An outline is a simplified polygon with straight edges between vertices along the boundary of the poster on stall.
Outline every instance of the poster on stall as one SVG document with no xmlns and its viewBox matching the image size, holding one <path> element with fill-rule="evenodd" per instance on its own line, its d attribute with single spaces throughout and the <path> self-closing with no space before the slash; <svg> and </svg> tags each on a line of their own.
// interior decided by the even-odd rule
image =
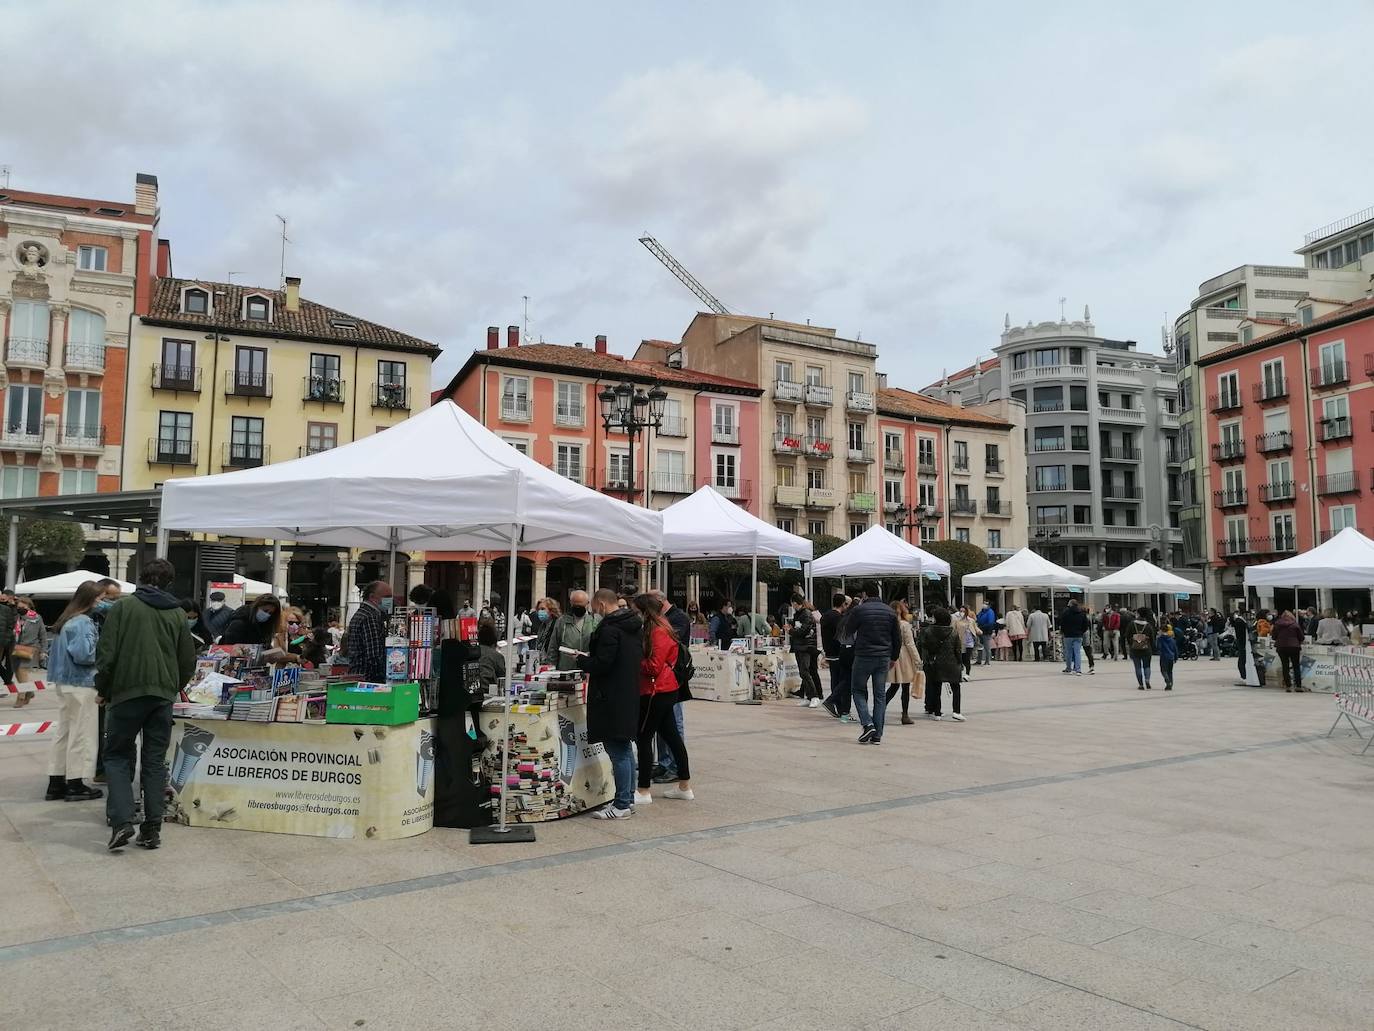
<svg viewBox="0 0 1374 1031">
<path fill-rule="evenodd" d="M 394 727 L 187 720 L 175 722 L 168 756 L 169 783 L 173 796 L 169 809 L 177 822 L 194 827 L 213 827 L 343 838 L 400 838 L 421 834 L 432 827 L 434 791 L 434 737 L 431 719 Z"/>
<path fill-rule="evenodd" d="M 549 708 L 534 705 L 514 707 L 510 715 L 509 736 L 511 751 L 507 764 L 507 817 L 509 822 L 532 823 L 564 818 L 603 805 L 614 797 L 614 779 L 609 757 L 602 744 L 587 741 L 586 704 Z M 499 796 L 502 761 L 501 711 L 484 709 L 481 713 L 482 732 L 488 742 L 480 758 L 480 766 L 490 798 Z"/>
<path fill-rule="evenodd" d="M 696 647 L 691 650 L 695 670 L 690 686 L 693 698 L 704 701 L 731 702 L 748 701 L 752 696 L 751 656 L 704 647 Z"/>
<path fill-rule="evenodd" d="M 206 589 L 206 606 L 210 606 L 210 594 L 223 593 L 225 607 L 233 612 L 245 604 L 246 598 L 244 585 L 234 582 L 209 582 Z"/>
</svg>

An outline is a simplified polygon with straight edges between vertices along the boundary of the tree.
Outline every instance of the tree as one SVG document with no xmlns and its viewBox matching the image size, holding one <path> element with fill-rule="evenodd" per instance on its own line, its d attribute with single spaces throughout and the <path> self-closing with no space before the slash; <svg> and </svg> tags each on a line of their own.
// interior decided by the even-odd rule
<svg viewBox="0 0 1374 1031">
<path fill-rule="evenodd" d="M 674 577 L 681 575 L 695 575 L 700 578 L 703 593 L 712 593 L 721 598 L 747 597 L 752 565 L 752 559 L 732 560 L 697 560 L 671 563 L 671 571 Z M 804 585 L 804 570 L 782 570 L 775 559 L 760 559 L 758 563 L 759 580 L 775 589 Z M 845 543 L 841 538 L 828 535 L 805 535 L 813 544 L 813 558 L 819 558 Z"/>
<path fill-rule="evenodd" d="M 17 547 L 19 565 L 22 570 L 34 559 L 39 557 L 74 568 L 85 555 L 86 539 L 81 525 L 75 522 L 55 520 L 22 519 L 19 524 Z M 9 578 L 17 581 L 18 575 L 16 570 Z"/>
<path fill-rule="evenodd" d="M 962 580 L 964 575 L 981 571 L 989 567 L 990 561 L 986 551 L 968 542 L 949 540 L 941 540 L 922 545 L 923 549 L 949 563 L 952 591 L 958 593 L 962 588 Z"/>
</svg>

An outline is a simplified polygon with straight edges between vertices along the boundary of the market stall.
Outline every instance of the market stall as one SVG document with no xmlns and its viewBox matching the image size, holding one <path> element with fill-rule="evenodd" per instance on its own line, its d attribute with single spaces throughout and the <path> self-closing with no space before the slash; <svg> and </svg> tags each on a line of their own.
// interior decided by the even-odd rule
<svg viewBox="0 0 1374 1031">
<path fill-rule="evenodd" d="M 397 550 L 477 550 L 510 557 L 506 626 L 514 626 L 516 558 L 520 550 L 565 550 L 647 557 L 661 553 L 662 521 L 658 513 L 632 506 L 570 481 L 515 450 L 452 403 L 444 401 L 389 429 L 344 446 L 293 461 L 208 477 L 169 480 L 163 488 L 158 547 L 165 551 L 168 531 L 180 530 L 340 547 Z M 490 839 L 474 832 L 474 840 L 514 840 L 507 832 L 510 744 L 498 750 L 502 760 L 495 833 Z M 513 692 L 520 690 L 514 646 L 506 644 L 506 663 L 512 682 L 499 691 L 502 716 L 495 729 L 509 742 L 518 731 L 507 714 Z M 464 720 L 462 707 L 445 716 L 445 684 L 440 679 L 435 741 L 464 747 L 468 736 L 445 723 Z M 287 728 L 307 742 L 309 727 Z M 461 763 L 461 756 L 438 756 L 447 762 Z"/>
<path fill-rule="evenodd" d="M 812 563 L 811 577 L 871 577 L 881 579 L 890 577 L 919 578 L 919 608 L 924 609 L 923 581 L 928 574 L 950 577 L 950 564 L 936 556 L 903 540 L 880 525 L 874 525 L 857 537 Z"/>
<path fill-rule="evenodd" d="M 13 587 L 16 594 L 27 596 L 35 600 L 70 599 L 82 584 L 96 580 L 107 579 L 101 574 L 85 570 L 73 571 L 19 583 Z M 133 593 L 136 585 L 122 581 L 116 581 L 123 593 Z"/>
<path fill-rule="evenodd" d="M 1042 590 L 1049 590 L 1051 626 L 1057 619 L 1055 596 L 1056 591 L 1082 591 L 1089 583 L 1089 577 L 1073 572 L 1053 563 L 1028 547 L 1019 550 L 999 564 L 979 572 L 967 574 L 962 578 L 963 588 Z M 1059 646 L 1057 635 L 1051 631 L 1049 643 L 1052 658 Z"/>
<path fill-rule="evenodd" d="M 1180 596 L 1202 595 L 1201 584 L 1161 568 L 1145 559 L 1141 559 L 1119 571 L 1093 581 L 1087 586 L 1090 593 L 1103 594 L 1147 595 L 1159 599 L 1162 595 L 1174 599 Z M 1153 607 L 1160 612 L 1164 607 L 1157 600 Z"/>
</svg>

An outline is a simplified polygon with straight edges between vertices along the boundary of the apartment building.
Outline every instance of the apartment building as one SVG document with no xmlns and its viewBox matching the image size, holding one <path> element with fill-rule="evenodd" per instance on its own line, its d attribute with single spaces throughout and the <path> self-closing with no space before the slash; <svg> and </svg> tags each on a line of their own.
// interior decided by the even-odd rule
<svg viewBox="0 0 1374 1031">
<path fill-rule="evenodd" d="M 1170 358 L 1140 353 L 1134 341 L 1100 337 L 1086 308 L 1082 320 L 1011 326 L 1008 318 L 993 360 L 978 363 L 925 389 L 924 393 L 969 406 L 1007 398 L 1025 407 L 1028 527 L 1031 546 L 1051 560 L 1096 578 L 1144 557 L 1167 568 L 1182 565 L 1178 483 L 1179 459 L 1176 373 Z"/>
<path fill-rule="evenodd" d="M 746 380 L 681 369 L 667 362 L 665 342 L 645 341 L 632 359 L 610 352 L 606 336 L 595 336 L 593 346 L 523 343 L 518 326 L 509 326 L 503 348 L 498 327 L 488 327 L 486 348 L 475 351 L 436 399 L 449 398 L 515 448 L 569 478 L 630 502 L 662 510 L 706 483 L 756 515 L 761 507 L 759 457 L 761 388 Z M 500 594 L 508 576 L 507 557 L 471 552 L 432 552 L 427 555 L 426 581 L 450 590 L 459 600 Z M 565 600 L 568 590 L 588 584 L 588 556 L 536 551 L 520 558 L 517 567 L 517 602 L 524 604 L 546 595 Z M 605 432 L 597 395 L 623 384 L 642 393 L 659 386 L 667 395 L 661 427 L 648 429 L 632 441 L 622 432 Z M 622 571 L 619 559 L 607 563 L 599 582 L 613 582 Z"/>
<path fill-rule="evenodd" d="M 1299 304 L 1296 320 L 1267 332 L 1248 322 L 1250 338 L 1196 360 L 1206 393 L 1208 418 L 1202 422 L 1210 482 L 1216 486 L 1208 500 L 1210 523 L 1217 532 L 1209 550 L 1209 594 L 1229 601 L 1244 597 L 1243 567 L 1256 562 L 1268 562 L 1309 549 L 1345 527 L 1374 530 L 1374 470 L 1364 464 L 1374 455 L 1374 299 L 1337 306 L 1308 299 Z"/>
<path fill-rule="evenodd" d="M 880 387 L 878 393 L 878 430 L 882 445 L 883 480 L 881 502 L 884 524 L 889 531 L 919 545 L 947 538 L 973 543 L 997 558 L 1008 556 L 1027 544 L 1027 516 L 1023 499 L 1025 479 L 1025 407 L 1004 397 L 976 407 L 961 407 L 913 391 Z"/>
<path fill-rule="evenodd" d="M 763 387 L 759 408 L 761 435 L 749 438 L 751 447 L 757 446 L 761 492 L 759 514 L 781 528 L 802 535 L 858 536 L 877 519 L 876 494 L 881 473 L 878 463 L 876 347 L 871 343 L 839 337 L 834 329 L 749 316 L 698 313 L 676 347 L 663 349 L 665 361 L 692 372 L 732 378 Z"/>
<path fill-rule="evenodd" d="M 1210 479 L 1211 463 L 1201 441 L 1209 416 L 1199 360 L 1265 333 L 1273 320 L 1291 322 L 1303 308 L 1311 313 L 1363 298 L 1374 268 L 1374 211 L 1373 207 L 1310 232 L 1296 251 L 1303 263 L 1295 265 L 1246 264 L 1202 282 L 1187 311 L 1174 322 L 1172 343 L 1179 367 L 1180 441 L 1183 457 L 1180 479 L 1184 502 L 1180 515 L 1186 564 L 1200 566 L 1207 561 L 1217 535 L 1210 498 L 1221 486 Z"/>
</svg>

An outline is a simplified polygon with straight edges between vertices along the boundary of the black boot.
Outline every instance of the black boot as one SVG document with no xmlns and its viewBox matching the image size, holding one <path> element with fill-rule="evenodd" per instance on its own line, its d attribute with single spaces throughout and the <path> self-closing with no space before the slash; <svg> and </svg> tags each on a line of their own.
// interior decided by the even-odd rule
<svg viewBox="0 0 1374 1031">
<path fill-rule="evenodd" d="M 65 799 L 69 801 L 85 801 L 103 798 L 103 791 L 85 784 L 82 780 L 78 779 L 67 779 L 66 784 Z"/>
<path fill-rule="evenodd" d="M 61 775 L 49 776 L 49 782 L 44 799 L 48 801 L 65 799 L 67 791 L 67 786 L 65 778 Z"/>
</svg>

